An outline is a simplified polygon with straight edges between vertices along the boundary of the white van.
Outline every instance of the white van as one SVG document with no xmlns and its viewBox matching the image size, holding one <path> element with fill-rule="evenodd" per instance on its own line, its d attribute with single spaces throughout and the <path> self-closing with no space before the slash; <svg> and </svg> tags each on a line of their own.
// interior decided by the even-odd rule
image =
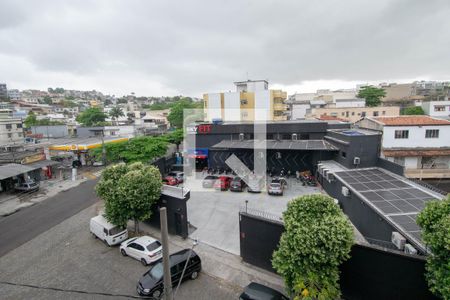
<svg viewBox="0 0 450 300">
<path fill-rule="evenodd" d="M 97 215 L 99 216 L 93 217 L 90 221 L 90 231 L 93 235 L 97 237 L 106 243 L 110 246 L 114 245 L 119 244 L 124 241 L 128 238 L 128 232 L 127 230 L 114 225 L 108 222 L 102 215 Z"/>
</svg>

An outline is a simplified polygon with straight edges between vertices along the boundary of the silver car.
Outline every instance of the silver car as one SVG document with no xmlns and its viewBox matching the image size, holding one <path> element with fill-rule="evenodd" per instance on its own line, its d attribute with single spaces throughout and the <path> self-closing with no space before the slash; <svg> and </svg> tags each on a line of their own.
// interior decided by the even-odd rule
<svg viewBox="0 0 450 300">
<path fill-rule="evenodd" d="M 33 180 L 27 180 L 27 181 L 20 183 L 19 184 L 15 186 L 15 190 L 21 192 L 31 192 L 39 190 L 39 183 L 38 183 Z"/>
</svg>

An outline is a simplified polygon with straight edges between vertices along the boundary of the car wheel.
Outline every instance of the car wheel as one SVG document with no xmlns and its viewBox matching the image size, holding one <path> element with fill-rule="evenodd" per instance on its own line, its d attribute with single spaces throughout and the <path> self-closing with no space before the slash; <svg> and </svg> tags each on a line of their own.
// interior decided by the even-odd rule
<svg viewBox="0 0 450 300">
<path fill-rule="evenodd" d="M 97 237 L 92 231 L 91 233 L 95 240 L 96 238 L 97 240 Z"/>
<path fill-rule="evenodd" d="M 140 260 L 143 266 L 147 266 L 147 263 L 145 259 L 143 258 Z"/>
<path fill-rule="evenodd" d="M 190 277 L 193 281 L 194 280 L 198 277 L 198 272 L 194 271 L 191 275 Z"/>
<path fill-rule="evenodd" d="M 123 256 L 127 256 L 127 254 L 125 250 L 123 249 L 120 250 L 120 251 Z"/>
<path fill-rule="evenodd" d="M 160 299 L 162 295 L 162 294 L 161 290 L 157 290 L 153 292 L 152 297 L 152 298 L 156 299 Z"/>
</svg>

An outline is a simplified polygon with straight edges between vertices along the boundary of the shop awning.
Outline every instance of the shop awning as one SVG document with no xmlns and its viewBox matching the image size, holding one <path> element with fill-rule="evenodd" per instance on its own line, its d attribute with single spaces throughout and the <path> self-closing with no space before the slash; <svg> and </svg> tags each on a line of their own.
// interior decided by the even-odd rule
<svg viewBox="0 0 450 300">
<path fill-rule="evenodd" d="M 35 170 L 35 168 L 30 167 L 26 165 L 25 165 L 10 163 L 11 164 L 7 164 L 0 166 L 0 180 L 1 180 L 29 172 Z"/>
<path fill-rule="evenodd" d="M 210 148 L 217 149 L 264 149 L 271 150 L 314 150 L 331 151 L 335 151 L 338 149 L 332 145 L 324 140 L 267 140 L 263 141 L 245 140 L 240 141 L 238 140 L 224 140 L 216 144 Z"/>
<path fill-rule="evenodd" d="M 34 170 L 41 168 L 55 165 L 60 164 L 59 162 L 51 160 L 44 160 L 40 161 L 25 165 L 30 167 Z"/>
</svg>

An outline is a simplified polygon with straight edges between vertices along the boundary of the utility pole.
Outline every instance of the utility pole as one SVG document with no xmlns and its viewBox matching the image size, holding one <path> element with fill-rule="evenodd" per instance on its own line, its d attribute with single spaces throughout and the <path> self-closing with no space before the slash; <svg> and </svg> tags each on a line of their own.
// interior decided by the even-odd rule
<svg viewBox="0 0 450 300">
<path fill-rule="evenodd" d="M 102 140 L 102 163 L 104 167 L 106 164 L 106 150 L 104 140 L 104 130 L 103 128 L 101 136 Z"/>
<path fill-rule="evenodd" d="M 172 300 L 172 286 L 170 269 L 169 250 L 168 232 L 167 221 L 167 209 L 163 206 L 160 210 L 160 218 L 161 236 L 163 256 L 163 264 L 164 294 L 164 300 Z"/>
</svg>

